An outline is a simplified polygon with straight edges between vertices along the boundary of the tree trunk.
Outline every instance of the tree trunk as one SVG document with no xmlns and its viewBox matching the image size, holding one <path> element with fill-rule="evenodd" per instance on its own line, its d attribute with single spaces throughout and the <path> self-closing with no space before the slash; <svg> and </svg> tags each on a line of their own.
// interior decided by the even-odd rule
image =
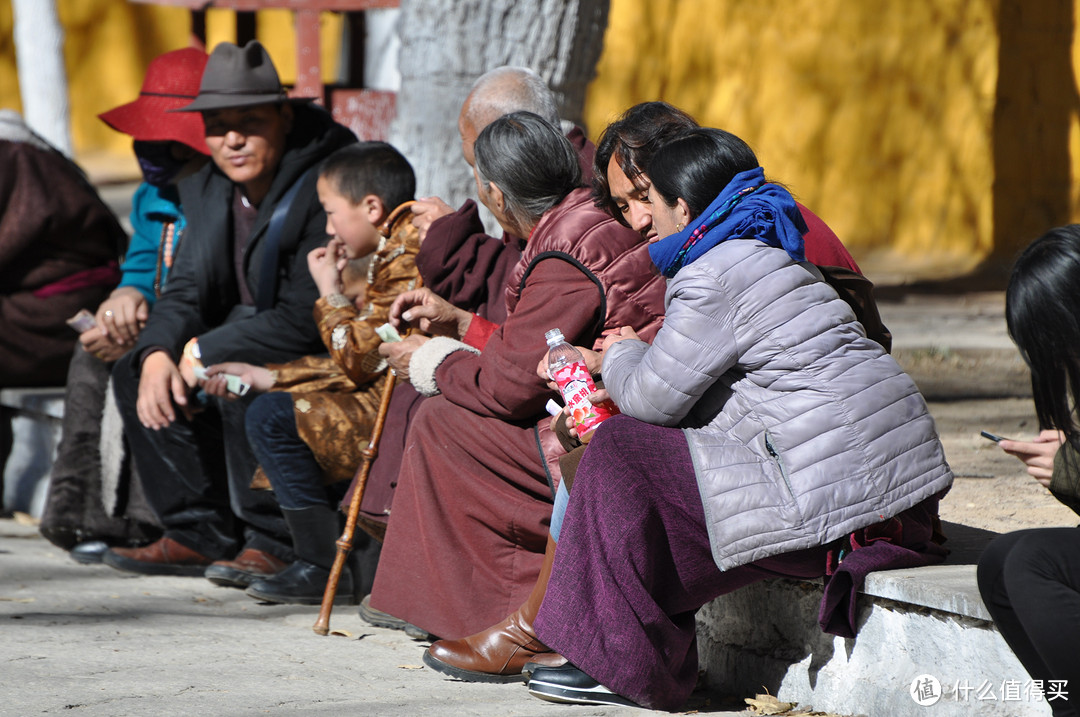
<svg viewBox="0 0 1080 717">
<path fill-rule="evenodd" d="M 419 195 L 439 195 L 454 207 L 475 194 L 473 177 L 461 154 L 457 120 L 463 102 L 475 80 L 485 72 L 503 64 L 530 67 L 543 77 L 556 95 L 562 118 L 580 124 L 587 86 L 595 74 L 608 17 L 608 0 L 402 0 L 398 31 L 401 38 L 400 60 L 401 89 L 397 99 L 397 115 L 391 129 L 391 140 L 410 160 L 416 169 Z"/>
<path fill-rule="evenodd" d="M 14 22 L 14 40 L 24 120 L 29 127 L 66 155 L 70 156 L 72 152 L 70 133 L 68 88 L 63 49 L 64 34 L 58 16 L 55 0 L 13 0 Z"/>
</svg>

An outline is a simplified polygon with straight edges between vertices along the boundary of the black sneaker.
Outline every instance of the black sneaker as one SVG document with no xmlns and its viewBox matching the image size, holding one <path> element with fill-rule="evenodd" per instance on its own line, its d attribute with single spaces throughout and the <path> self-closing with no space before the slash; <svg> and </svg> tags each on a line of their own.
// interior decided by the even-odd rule
<svg viewBox="0 0 1080 717">
<path fill-rule="evenodd" d="M 359 617 L 372 626 L 404 631 L 409 637 L 415 640 L 427 641 L 437 639 L 432 635 L 422 629 L 390 614 L 371 607 L 369 594 L 361 600 L 358 610 Z"/>
<path fill-rule="evenodd" d="M 572 664 L 568 663 L 558 667 L 536 667 L 532 672 L 528 687 L 530 694 L 547 701 L 562 703 L 639 707 L 634 702 L 614 693 L 594 680 Z"/>
</svg>

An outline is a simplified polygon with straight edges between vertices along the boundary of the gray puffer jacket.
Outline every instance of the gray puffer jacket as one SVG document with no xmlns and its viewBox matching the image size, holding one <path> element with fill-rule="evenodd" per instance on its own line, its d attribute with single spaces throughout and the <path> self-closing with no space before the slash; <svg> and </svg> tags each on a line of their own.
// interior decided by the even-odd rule
<svg viewBox="0 0 1080 717">
<path fill-rule="evenodd" d="M 705 510 L 714 561 L 723 570 L 779 554 L 824 544 L 897 514 L 951 486 L 952 479 L 934 423 L 915 384 L 877 343 L 867 339 L 850 309 L 809 265 L 794 263 L 784 251 L 747 239 L 724 242 L 678 272 L 666 289 L 667 320 L 651 346 L 637 341 L 618 342 L 604 356 L 603 379 L 622 412 L 645 422 L 684 428 Z"/>
</svg>

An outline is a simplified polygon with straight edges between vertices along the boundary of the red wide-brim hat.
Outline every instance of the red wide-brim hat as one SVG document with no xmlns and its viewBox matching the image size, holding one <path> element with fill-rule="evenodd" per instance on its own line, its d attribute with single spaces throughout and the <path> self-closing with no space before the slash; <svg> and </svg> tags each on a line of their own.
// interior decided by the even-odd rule
<svg viewBox="0 0 1080 717">
<path fill-rule="evenodd" d="M 189 104 L 198 96 L 200 83 L 208 57 L 205 52 L 191 47 L 162 54 L 151 62 L 138 98 L 132 102 L 119 106 L 98 116 L 111 127 L 132 137 L 138 141 L 174 141 L 182 143 L 203 154 L 208 154 L 202 117 L 197 113 L 177 113 L 172 111 Z"/>
</svg>

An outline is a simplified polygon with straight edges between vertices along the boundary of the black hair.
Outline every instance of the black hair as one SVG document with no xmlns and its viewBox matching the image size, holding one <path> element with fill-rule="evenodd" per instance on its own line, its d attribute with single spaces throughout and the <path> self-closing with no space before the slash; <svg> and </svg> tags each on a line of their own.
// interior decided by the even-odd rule
<svg viewBox="0 0 1080 717">
<path fill-rule="evenodd" d="M 751 148 L 737 136 L 720 129 L 699 127 L 685 131 L 657 149 L 646 169 L 653 187 L 668 206 L 674 206 L 680 197 L 687 202 L 691 220 L 703 212 L 738 173 L 759 167 L 759 163 Z"/>
<path fill-rule="evenodd" d="M 482 131 L 477 138 L 474 147 L 476 169 L 481 182 L 494 182 L 503 193 L 507 216 L 523 227 L 532 227 L 543 214 L 557 204 L 581 184 L 581 171 L 576 152 L 561 131 L 539 116 L 530 112 L 515 112 L 495 120 Z"/>
<path fill-rule="evenodd" d="M 656 149 L 676 135 L 699 126 L 689 114 L 665 102 L 653 101 L 638 104 L 625 111 L 622 116 L 605 129 L 598 140 L 594 157 L 593 197 L 596 206 L 609 214 L 626 226 L 626 220 L 612 199 L 607 176 L 608 166 L 613 156 L 627 178 L 637 186 Z"/>
<path fill-rule="evenodd" d="M 1080 303 L 1080 226 L 1075 224 L 1052 229 L 1028 246 L 1015 262 L 1006 291 L 1006 318 L 1008 331 L 1030 369 L 1035 408 L 1041 429 L 1059 429 L 1073 445 L 1080 449 L 1080 439 L 1074 409 L 1080 405 L 1080 315 L 1076 312 Z"/>
<path fill-rule="evenodd" d="M 381 200 L 388 214 L 403 203 L 415 199 L 416 179 L 413 168 L 406 158 L 390 144 L 378 141 L 366 141 L 342 147 L 322 161 L 319 167 L 319 176 L 327 181 L 340 194 L 353 204 L 358 204 L 366 195 L 375 195 Z"/>
</svg>

